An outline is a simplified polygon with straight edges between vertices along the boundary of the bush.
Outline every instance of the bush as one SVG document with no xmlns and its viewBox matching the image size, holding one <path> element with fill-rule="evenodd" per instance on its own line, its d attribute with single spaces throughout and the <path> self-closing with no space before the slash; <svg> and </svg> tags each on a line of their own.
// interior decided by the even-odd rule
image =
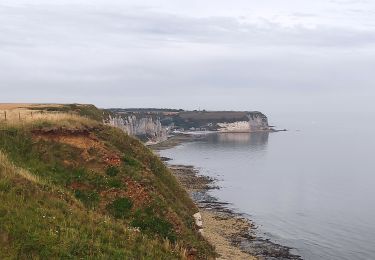
<svg viewBox="0 0 375 260">
<path fill-rule="evenodd" d="M 75 192 L 75 197 L 81 201 L 86 207 L 91 208 L 95 208 L 99 203 L 100 198 L 98 193 L 93 191 L 89 191 L 77 190 Z"/>
<path fill-rule="evenodd" d="M 123 189 L 125 188 L 123 183 L 122 182 L 122 181 L 115 179 L 111 179 L 109 180 L 108 181 L 108 186 L 111 188 L 123 188 Z"/>
<path fill-rule="evenodd" d="M 140 162 L 137 160 L 128 155 L 124 155 L 122 159 L 125 164 L 126 165 L 134 167 L 140 167 Z"/>
<path fill-rule="evenodd" d="M 135 213 L 133 221 L 131 222 L 131 226 L 140 228 L 143 231 L 150 234 L 155 234 L 160 236 L 163 238 L 168 238 L 171 242 L 175 242 L 176 240 L 176 236 L 174 232 L 172 224 L 170 223 L 166 220 L 159 217 L 155 215 L 151 208 L 147 208 L 147 209 L 143 211 L 139 210 Z"/>
<path fill-rule="evenodd" d="M 116 218 L 125 219 L 130 216 L 131 212 L 131 207 L 132 209 L 133 204 L 131 200 L 125 197 L 117 199 L 107 206 L 107 210 L 108 210 L 110 214 Z"/>
<path fill-rule="evenodd" d="M 111 177 L 113 177 L 117 176 L 118 172 L 119 174 L 119 169 L 117 167 L 113 166 L 109 166 L 106 170 L 106 174 Z"/>
</svg>

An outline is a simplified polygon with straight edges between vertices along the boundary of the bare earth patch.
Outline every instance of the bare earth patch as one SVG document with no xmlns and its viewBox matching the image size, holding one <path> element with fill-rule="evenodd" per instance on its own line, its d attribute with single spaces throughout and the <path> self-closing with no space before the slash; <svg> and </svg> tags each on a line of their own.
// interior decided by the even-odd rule
<svg viewBox="0 0 375 260">
<path fill-rule="evenodd" d="M 91 160 L 96 157 L 90 155 L 90 150 L 95 150 L 99 156 L 101 156 L 104 163 L 108 165 L 112 165 L 117 166 L 121 161 L 119 155 L 112 152 L 101 142 L 92 134 L 84 134 L 80 133 L 74 134 L 75 133 L 69 134 L 60 133 L 58 132 L 45 134 L 47 133 L 38 132 L 40 133 L 34 133 L 33 136 L 35 140 L 40 140 L 51 141 L 66 144 L 78 148 L 82 150 L 81 156 L 86 162 Z"/>
</svg>

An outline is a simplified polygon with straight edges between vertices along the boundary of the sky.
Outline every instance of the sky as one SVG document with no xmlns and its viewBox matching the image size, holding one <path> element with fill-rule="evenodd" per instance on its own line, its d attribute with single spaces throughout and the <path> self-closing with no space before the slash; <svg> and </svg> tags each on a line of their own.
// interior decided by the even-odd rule
<svg viewBox="0 0 375 260">
<path fill-rule="evenodd" d="M 100 107 L 164 107 L 189 109 L 258 110 L 275 114 L 279 112 L 323 110 L 348 112 L 375 111 L 373 103 L 375 96 L 375 1 L 371 0 L 230 0 L 136 0 L 0 0 L 0 102 L 92 103 Z"/>
</svg>

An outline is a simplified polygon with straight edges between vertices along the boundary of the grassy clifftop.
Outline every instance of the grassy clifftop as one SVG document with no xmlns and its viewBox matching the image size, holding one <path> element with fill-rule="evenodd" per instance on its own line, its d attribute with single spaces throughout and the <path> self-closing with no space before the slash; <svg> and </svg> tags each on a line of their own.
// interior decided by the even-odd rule
<svg viewBox="0 0 375 260">
<path fill-rule="evenodd" d="M 42 258 L 69 258 L 146 259 L 208 259 L 214 256 L 213 248 L 197 233 L 192 216 L 198 210 L 186 193 L 179 185 L 174 177 L 157 156 L 140 142 L 117 129 L 102 124 L 103 112 L 93 106 L 83 105 L 46 105 L 42 106 L 9 107 L 0 112 L 0 202 L 0 259 L 7 258 L 35 259 Z M 7 111 L 7 120 L 1 116 Z"/>
</svg>

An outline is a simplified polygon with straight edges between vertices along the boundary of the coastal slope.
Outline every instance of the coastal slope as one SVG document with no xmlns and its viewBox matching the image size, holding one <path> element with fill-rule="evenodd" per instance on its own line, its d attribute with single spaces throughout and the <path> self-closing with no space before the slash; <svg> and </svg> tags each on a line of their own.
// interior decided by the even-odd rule
<svg viewBox="0 0 375 260">
<path fill-rule="evenodd" d="M 14 105 L 0 106 L 0 201 L 0 258 L 18 258 L 22 259 L 47 258 L 96 258 L 119 259 L 213 259 L 216 255 L 213 248 L 199 233 L 192 216 L 199 210 L 170 171 L 151 150 L 147 148 L 138 140 L 126 134 L 122 130 L 101 123 L 108 117 L 108 112 L 100 110 L 91 105 Z"/>
</svg>

